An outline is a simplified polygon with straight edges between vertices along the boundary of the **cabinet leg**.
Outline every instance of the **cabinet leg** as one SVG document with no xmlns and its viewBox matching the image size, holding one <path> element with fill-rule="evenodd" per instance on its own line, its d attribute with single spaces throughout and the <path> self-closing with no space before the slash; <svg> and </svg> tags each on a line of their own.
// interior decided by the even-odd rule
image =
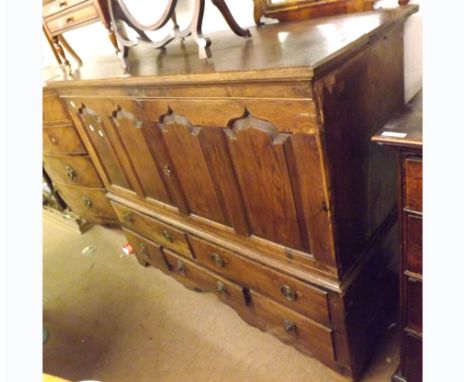
<svg viewBox="0 0 468 382">
<path fill-rule="evenodd" d="M 219 10 L 222 14 L 232 31 L 236 34 L 242 37 L 243 37 L 247 38 L 252 36 L 251 35 L 250 30 L 241 28 L 232 15 L 227 5 L 224 0 L 212 0 L 212 2 Z"/>
<path fill-rule="evenodd" d="M 57 52 L 66 68 L 69 74 L 71 74 L 71 66 L 66 56 L 63 48 L 60 43 L 59 38 L 58 36 L 54 36 L 53 39 L 54 46 Z"/>
<path fill-rule="evenodd" d="M 117 54 L 121 51 L 120 50 L 119 45 L 118 45 L 116 36 L 110 24 L 106 24 L 105 26 L 108 32 L 108 35 L 109 39 L 114 47 L 116 55 Z"/>
<path fill-rule="evenodd" d="M 59 35 L 58 37 L 61 44 L 72 56 L 78 64 L 80 66 L 84 65 L 83 64 L 81 59 L 68 43 L 64 37 L 62 36 L 64 35 Z"/>
</svg>

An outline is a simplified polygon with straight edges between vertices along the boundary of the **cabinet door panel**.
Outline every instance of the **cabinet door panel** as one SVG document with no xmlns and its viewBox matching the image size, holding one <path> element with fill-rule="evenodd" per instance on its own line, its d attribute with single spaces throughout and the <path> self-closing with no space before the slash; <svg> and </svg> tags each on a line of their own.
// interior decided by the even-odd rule
<svg viewBox="0 0 468 382">
<path fill-rule="evenodd" d="M 160 126 L 163 138 L 174 167 L 175 172 L 185 196 L 189 208 L 192 213 L 225 224 L 229 224 L 221 200 L 221 196 L 215 186 L 200 143 L 200 132 L 202 128 L 198 127 L 193 127 L 187 119 L 172 112 L 164 117 Z"/>
<path fill-rule="evenodd" d="M 133 190 L 125 173 L 123 165 L 119 158 L 110 138 L 108 135 L 104 125 L 105 115 L 94 108 L 91 108 L 87 103 L 82 105 L 78 110 L 78 115 L 82 123 L 84 129 L 100 159 L 101 163 L 105 170 L 107 179 L 110 185 L 115 185 L 128 190 Z"/>
<path fill-rule="evenodd" d="M 226 130 L 227 139 L 231 157 L 242 195 L 251 232 L 255 235 L 298 249 L 306 249 L 308 245 L 304 245 L 298 218 L 285 150 L 290 146 L 291 134 L 279 134 L 274 126 L 268 122 L 259 120 L 249 114 L 234 122 L 231 129 Z"/>
<path fill-rule="evenodd" d="M 124 147 L 138 179 L 142 187 L 145 196 L 165 203 L 170 203 L 170 198 L 162 179 L 161 174 L 161 170 L 155 160 L 146 142 L 144 130 L 150 128 L 149 123 L 145 122 L 137 117 L 134 113 L 138 111 L 136 106 L 131 102 L 119 102 L 117 108 L 113 111 L 111 120 L 120 137 L 122 145 Z"/>
</svg>

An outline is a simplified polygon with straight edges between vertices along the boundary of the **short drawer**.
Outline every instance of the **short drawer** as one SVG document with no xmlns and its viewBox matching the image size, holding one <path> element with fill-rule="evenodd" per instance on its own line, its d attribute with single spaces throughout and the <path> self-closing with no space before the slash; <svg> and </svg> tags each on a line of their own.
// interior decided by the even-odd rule
<svg viewBox="0 0 468 382">
<path fill-rule="evenodd" d="M 235 309 L 242 315 L 248 309 L 245 298 L 244 291 L 242 287 L 219 276 L 195 264 L 184 257 L 180 256 L 169 250 L 163 249 L 164 255 L 175 278 L 183 284 L 191 288 L 196 287 L 200 288 L 201 290 L 214 292 L 223 302 L 231 306 Z"/>
<path fill-rule="evenodd" d="M 64 31 L 82 23 L 93 20 L 98 18 L 97 12 L 92 2 L 90 5 L 58 17 L 51 20 L 47 22 L 47 26 L 50 32 L 54 34 L 60 32 Z"/>
<path fill-rule="evenodd" d="M 301 350 L 312 355 L 325 362 L 331 363 L 335 361 L 335 354 L 332 329 L 328 328 L 305 317 L 273 301 L 254 292 L 251 292 L 251 302 L 259 321 L 259 327 L 263 330 L 274 335 L 286 343 L 291 344 L 297 347 Z"/>
<path fill-rule="evenodd" d="M 43 150 L 45 154 L 85 154 L 87 153 L 73 125 L 60 125 L 62 126 L 46 127 L 43 128 Z"/>
<path fill-rule="evenodd" d="M 69 117 L 64 107 L 59 98 L 55 93 L 48 91 L 43 91 L 43 123 L 56 122 L 70 122 Z"/>
<path fill-rule="evenodd" d="M 423 185 L 422 180 L 422 160 L 418 159 L 410 158 L 405 160 L 405 207 L 413 211 L 422 212 L 422 189 Z"/>
<path fill-rule="evenodd" d="M 411 277 L 406 277 L 406 301 L 405 301 L 407 320 L 406 324 L 408 328 L 418 333 L 422 333 L 422 316 L 423 318 L 422 301 L 423 296 L 422 293 L 422 283 L 421 281 Z"/>
<path fill-rule="evenodd" d="M 423 346 L 422 339 L 410 333 L 405 333 L 404 335 L 402 347 L 402 375 L 407 382 L 423 382 Z"/>
<path fill-rule="evenodd" d="M 170 270 L 162 253 L 161 247 L 138 234 L 129 230 L 125 228 L 122 228 L 126 237 L 134 250 L 135 254 L 138 260 L 142 264 L 147 263 L 157 268 L 166 273 Z"/>
<path fill-rule="evenodd" d="M 103 220 L 114 221 L 116 220 L 114 212 L 106 196 L 106 190 L 102 189 L 93 189 L 74 186 L 56 182 L 54 182 L 55 187 L 70 209 L 78 215 L 91 221 L 102 222 Z"/>
<path fill-rule="evenodd" d="M 326 292 L 307 284 L 242 257 L 234 253 L 192 236 L 190 236 L 190 241 L 196 260 L 208 268 L 251 289 L 255 290 L 308 317 L 325 324 L 329 323 L 329 318 L 328 297 Z"/>
<path fill-rule="evenodd" d="M 124 226 L 154 241 L 163 247 L 171 249 L 187 257 L 192 258 L 191 251 L 184 232 L 170 226 L 157 220 L 144 215 L 138 212 L 134 211 L 127 207 L 116 203 L 112 203 L 113 206 L 118 218 Z"/>
<path fill-rule="evenodd" d="M 92 2 L 92 0 L 56 0 L 48 3 L 43 6 L 43 17 L 46 18 L 60 12 L 63 12 L 72 7 L 79 4 L 86 2 Z"/>
<path fill-rule="evenodd" d="M 422 217 L 409 214 L 405 214 L 405 220 L 406 225 L 405 238 L 406 266 L 407 270 L 415 273 L 422 274 L 423 263 L 422 256 Z"/>
<path fill-rule="evenodd" d="M 97 188 L 102 188 L 104 187 L 94 166 L 91 160 L 88 156 L 45 156 L 43 159 L 45 169 L 48 175 L 55 181 L 74 184 L 86 187 Z"/>
</svg>

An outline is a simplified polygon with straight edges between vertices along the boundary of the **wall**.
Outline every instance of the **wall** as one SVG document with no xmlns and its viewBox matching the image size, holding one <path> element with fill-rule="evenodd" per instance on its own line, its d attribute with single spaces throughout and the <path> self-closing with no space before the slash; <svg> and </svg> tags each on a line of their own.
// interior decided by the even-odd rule
<svg viewBox="0 0 468 382">
<path fill-rule="evenodd" d="M 407 22 L 405 34 L 405 84 L 406 92 L 405 97 L 408 101 L 422 86 L 422 16 L 420 12 L 411 17 Z M 113 49 L 108 39 L 106 29 L 99 23 L 95 23 L 86 27 L 71 31 L 66 34 L 66 39 L 84 61 L 92 57 L 113 54 Z M 232 13 L 240 25 L 244 27 L 254 26 L 253 11 L 253 0 L 225 0 L 230 8 Z M 203 30 L 205 34 L 216 31 L 229 29 L 226 23 L 210 0 L 206 0 Z M 156 13 L 147 11 L 150 3 L 156 3 L 146 0 L 125 0 L 129 4 L 134 4 L 130 9 L 143 22 L 151 22 Z M 178 9 L 178 23 L 183 26 L 185 20 L 189 20 L 194 0 L 179 0 Z M 43 38 L 43 62 L 44 66 L 57 63 L 45 38 Z M 394 5 L 398 0 L 385 0 L 380 3 L 384 5 L 388 4 Z M 411 3 L 421 3 L 421 0 L 412 0 Z"/>
</svg>

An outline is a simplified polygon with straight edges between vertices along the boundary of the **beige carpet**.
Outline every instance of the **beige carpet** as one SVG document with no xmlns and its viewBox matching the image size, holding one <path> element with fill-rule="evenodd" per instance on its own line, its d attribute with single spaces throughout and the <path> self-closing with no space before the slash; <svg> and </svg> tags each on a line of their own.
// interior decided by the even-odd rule
<svg viewBox="0 0 468 382">
<path fill-rule="evenodd" d="M 74 381 L 90 379 L 106 382 L 190 382 L 325 382 L 344 381 L 345 379 L 316 361 L 245 323 L 232 309 L 218 301 L 215 295 L 190 291 L 158 270 L 141 267 L 132 256 L 122 258 L 120 248 L 125 241 L 124 235 L 118 230 L 96 226 L 82 236 L 59 225 L 50 217 L 44 217 L 44 323 L 49 332 L 49 338 L 44 346 L 44 372 Z M 396 328 L 392 328 L 384 336 L 363 381 L 388 381 L 397 364 Z M 96 245 L 96 251 L 88 256 L 81 255 L 82 249 L 89 245 Z"/>
</svg>

